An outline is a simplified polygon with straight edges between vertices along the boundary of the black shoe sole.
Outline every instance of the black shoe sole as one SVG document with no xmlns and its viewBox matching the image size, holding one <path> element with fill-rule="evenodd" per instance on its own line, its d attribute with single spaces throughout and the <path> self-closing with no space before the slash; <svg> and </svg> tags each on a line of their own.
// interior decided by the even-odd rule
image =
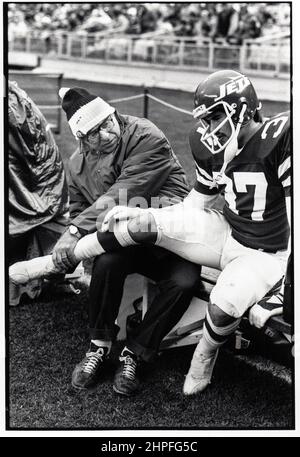
<svg viewBox="0 0 300 457">
<path fill-rule="evenodd" d="M 113 387 L 113 391 L 119 395 L 129 397 L 135 394 L 136 392 L 136 391 L 128 393 L 127 391 L 127 393 L 119 390 L 114 386 Z"/>
<path fill-rule="evenodd" d="M 84 387 L 78 386 L 73 383 L 71 383 L 72 387 L 77 390 L 84 391 L 89 390 L 89 389 L 88 387 Z"/>
<path fill-rule="evenodd" d="M 72 386 L 75 390 L 80 391 L 92 391 L 96 389 L 97 388 L 97 384 L 93 384 L 92 386 L 86 387 L 82 387 L 77 385 L 72 382 L 71 383 Z"/>
</svg>

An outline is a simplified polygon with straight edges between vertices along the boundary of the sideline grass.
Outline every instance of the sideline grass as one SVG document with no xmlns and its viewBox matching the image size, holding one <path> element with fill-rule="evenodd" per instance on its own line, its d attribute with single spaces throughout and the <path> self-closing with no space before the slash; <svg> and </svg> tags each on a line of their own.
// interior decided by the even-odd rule
<svg viewBox="0 0 300 457">
<path fill-rule="evenodd" d="M 88 294 L 84 291 L 80 296 L 41 296 L 38 302 L 26 303 L 10 310 L 10 385 L 9 424 L 11 428 L 56 429 L 119 429 L 166 428 L 170 429 L 263 428 L 293 428 L 293 405 L 291 384 L 267 371 L 260 371 L 226 351 L 221 352 L 216 366 L 213 384 L 201 395 L 192 398 L 183 396 L 182 391 L 184 376 L 187 371 L 193 348 L 188 347 L 164 351 L 156 362 L 144 373 L 140 392 L 131 399 L 119 397 L 111 389 L 120 343 L 114 348 L 111 367 L 104 375 L 100 384 L 91 392 L 77 392 L 71 387 L 70 378 L 75 364 L 82 358 L 87 342 L 87 316 L 85 310 Z"/>
<path fill-rule="evenodd" d="M 118 353 L 118 346 L 113 351 L 112 369 L 105 374 L 103 381 L 93 392 L 76 392 L 71 388 L 70 379 L 73 368 L 82 358 L 87 347 L 87 293 L 85 289 L 80 296 L 45 294 L 34 302 L 25 302 L 18 307 L 9 309 L 9 359 L 8 390 L 9 396 L 8 427 L 15 429 L 118 429 L 166 428 L 170 429 L 265 428 L 293 428 L 293 389 L 291 384 L 280 377 L 274 377 L 271 370 L 264 372 L 227 352 L 221 352 L 215 371 L 214 382 L 203 395 L 192 398 L 185 398 L 182 393 L 184 375 L 187 371 L 193 348 L 189 347 L 164 352 L 153 366 L 149 367 L 143 380 L 141 392 L 132 399 L 120 398 L 112 392 L 113 371 Z M 188 132 L 193 122 L 188 116 L 168 109 L 150 101 L 149 117 L 165 132 L 186 172 L 191 186 L 194 180 L 193 162 L 188 143 Z M 141 93 L 141 88 L 117 86 L 67 80 L 62 84 L 67 87 L 78 86 L 84 87 L 109 100 Z M 187 110 L 192 110 L 192 95 L 183 92 L 151 89 L 152 94 Z M 62 119 L 62 134 L 56 137 L 65 164 L 76 147 L 76 143 L 63 114 Z M 142 116 L 142 100 L 116 104 L 120 112 Z M 265 114 L 269 115 L 287 109 L 287 104 L 266 104 Z M 287 369 L 287 376 L 291 375 Z"/>
</svg>

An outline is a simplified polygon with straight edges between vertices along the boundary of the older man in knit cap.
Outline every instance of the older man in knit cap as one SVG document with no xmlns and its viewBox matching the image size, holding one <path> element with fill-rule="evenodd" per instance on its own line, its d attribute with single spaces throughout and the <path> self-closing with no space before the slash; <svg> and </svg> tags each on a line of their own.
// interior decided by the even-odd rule
<svg viewBox="0 0 300 457">
<path fill-rule="evenodd" d="M 71 224 L 54 248 L 53 257 L 54 265 L 63 271 L 74 266 L 74 247 L 81 237 L 100 228 L 106 213 L 114 206 L 121 204 L 150 206 L 155 200 L 161 206 L 179 202 L 188 194 L 188 188 L 184 172 L 164 134 L 149 120 L 121 114 L 99 96 L 93 95 L 84 89 L 76 87 L 61 89 L 62 106 L 66 114 L 72 133 L 78 141 L 78 148 L 71 157 L 69 162 L 70 178 L 69 187 Z M 83 360 L 75 367 L 72 377 L 73 387 L 86 390 L 101 380 L 101 373 L 119 329 L 115 322 L 120 306 L 126 275 L 133 273 L 140 273 L 157 281 L 161 292 L 154 300 L 133 338 L 129 339 L 121 353 L 113 387 L 115 392 L 128 396 L 135 392 L 139 385 L 139 370 L 141 361 L 147 362 L 155 357 L 161 341 L 181 317 L 189 305 L 199 280 L 200 267 L 158 247 L 133 246 L 95 257 L 93 265 L 89 296 L 89 347 Z"/>
</svg>

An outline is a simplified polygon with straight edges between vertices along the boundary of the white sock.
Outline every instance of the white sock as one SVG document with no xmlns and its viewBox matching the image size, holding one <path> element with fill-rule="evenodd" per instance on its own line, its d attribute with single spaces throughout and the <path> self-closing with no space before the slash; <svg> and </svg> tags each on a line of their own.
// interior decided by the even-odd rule
<svg viewBox="0 0 300 457">
<path fill-rule="evenodd" d="M 78 261 L 79 261 L 93 257 L 94 257 L 101 254 L 105 252 L 98 240 L 97 236 L 97 232 L 94 232 L 94 233 L 87 235 L 80 239 L 76 245 L 74 250 L 74 254 Z"/>
<path fill-rule="evenodd" d="M 203 332 L 202 337 L 198 344 L 197 348 L 197 352 L 205 355 L 210 356 L 216 352 L 226 341 L 230 335 L 234 333 L 234 331 L 238 328 L 241 318 L 235 320 L 231 323 L 225 326 L 216 326 L 213 322 L 208 311 L 207 311 L 206 315 L 206 319 L 203 326 Z M 211 327 L 209 333 L 207 326 Z"/>
<path fill-rule="evenodd" d="M 39 257 L 24 261 L 18 262 L 14 264 L 9 267 L 9 276 L 12 281 L 16 284 L 26 284 L 28 281 L 39 278 L 46 275 L 50 273 L 54 273 L 57 271 L 53 263 L 51 254 L 46 256 Z"/>
<path fill-rule="evenodd" d="M 92 339 L 91 342 L 97 346 L 100 347 L 106 347 L 108 349 L 107 354 L 110 352 L 112 346 L 112 342 L 110 341 L 103 340 L 97 339 Z"/>
<path fill-rule="evenodd" d="M 125 345 L 121 353 L 121 357 L 122 357 L 124 352 L 126 351 L 134 355 L 136 354 L 132 351 L 126 346 Z"/>
<path fill-rule="evenodd" d="M 46 256 L 39 257 L 25 261 L 17 262 L 9 267 L 9 276 L 12 281 L 17 284 L 25 284 L 30 280 L 39 278 L 47 275 L 47 274 L 59 272 L 54 265 L 51 254 Z M 79 261 L 99 255 L 105 252 L 98 240 L 97 236 L 97 232 L 87 235 L 79 240 L 75 247 L 74 252 L 75 257 Z"/>
</svg>

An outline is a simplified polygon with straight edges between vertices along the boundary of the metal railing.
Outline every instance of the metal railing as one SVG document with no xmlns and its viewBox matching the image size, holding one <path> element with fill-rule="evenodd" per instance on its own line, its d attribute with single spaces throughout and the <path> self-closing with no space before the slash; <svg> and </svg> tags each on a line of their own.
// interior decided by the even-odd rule
<svg viewBox="0 0 300 457">
<path fill-rule="evenodd" d="M 136 35 L 119 35 L 103 33 L 83 35 L 72 33 L 58 32 L 42 39 L 40 35 L 33 31 L 25 37 L 13 37 L 9 44 L 9 51 L 21 51 L 60 58 L 69 59 L 85 59 L 109 62 L 117 62 L 129 64 L 142 64 L 163 65 L 168 67 L 187 68 L 203 68 L 210 71 L 228 68 L 255 73 L 288 77 L 290 73 L 290 39 L 288 34 L 283 34 L 273 37 L 266 37 L 256 40 L 245 40 L 242 45 L 229 44 L 225 42 L 214 42 L 209 39 L 200 39 L 196 37 L 152 36 L 145 37 Z"/>
</svg>

